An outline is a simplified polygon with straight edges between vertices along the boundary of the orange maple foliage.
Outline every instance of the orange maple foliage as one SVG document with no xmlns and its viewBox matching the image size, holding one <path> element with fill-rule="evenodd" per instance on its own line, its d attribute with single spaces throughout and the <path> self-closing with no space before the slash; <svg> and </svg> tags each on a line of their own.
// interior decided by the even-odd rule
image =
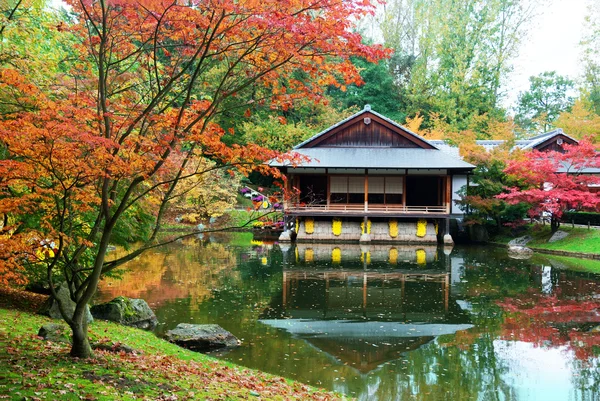
<svg viewBox="0 0 600 401">
<path fill-rule="evenodd" d="M 73 356 L 89 356 L 89 347 L 85 342 L 84 308 L 95 292 L 99 277 L 142 252 L 145 246 L 117 260 L 105 261 L 105 254 L 114 231 L 136 207 L 153 208 L 154 227 L 150 240 L 156 239 L 161 219 L 178 183 L 202 171 L 188 172 L 196 157 L 210 158 L 221 168 L 277 174 L 264 163 L 268 160 L 283 157 L 258 145 L 232 145 L 223 141 L 225 131 L 218 123 L 218 116 L 232 108 L 246 108 L 249 101 L 269 102 L 272 108 L 286 108 L 298 97 L 320 101 L 327 85 L 360 84 L 360 75 L 348 58 L 357 55 L 373 62 L 389 54 L 380 47 L 363 45 L 360 35 L 351 31 L 351 21 L 373 11 L 368 1 L 239 0 L 177 1 L 156 0 L 128 1 L 67 0 L 77 16 L 72 25 L 60 26 L 73 32 L 80 42 L 74 49 L 80 60 L 59 80 L 60 84 L 49 94 L 34 87 L 17 71 L 7 67 L 0 70 L 0 84 L 13 88 L 16 96 L 35 102 L 35 110 L 17 112 L 0 120 L 0 141 L 8 156 L 0 162 L 0 213 L 13 217 L 15 226 L 6 228 L 0 243 L 0 280 L 6 281 L 24 266 L 44 265 L 49 281 L 60 270 L 72 287 L 77 306 L 73 317 L 64 316 L 74 332 Z M 253 99 L 258 87 L 272 96 Z"/>
</svg>

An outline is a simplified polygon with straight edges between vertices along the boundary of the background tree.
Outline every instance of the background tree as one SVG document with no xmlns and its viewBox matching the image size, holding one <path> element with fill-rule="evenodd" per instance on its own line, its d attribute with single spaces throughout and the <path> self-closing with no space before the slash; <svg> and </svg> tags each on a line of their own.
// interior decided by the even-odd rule
<svg viewBox="0 0 600 401">
<path fill-rule="evenodd" d="M 339 88 L 334 86 L 330 87 L 327 93 L 329 97 L 333 98 L 333 103 L 341 109 L 347 109 L 353 107 L 359 110 L 363 109 L 366 104 L 370 104 L 373 110 L 397 122 L 403 122 L 406 116 L 404 111 L 405 107 L 399 88 L 395 84 L 393 76 L 390 71 L 388 62 L 384 61 L 377 63 L 373 63 L 361 58 L 351 58 L 352 61 L 359 71 L 364 84 L 360 85 L 352 84 L 343 88 Z"/>
<path fill-rule="evenodd" d="M 554 123 L 556 127 L 561 128 L 569 135 L 578 139 L 588 138 L 592 142 L 596 144 L 600 144 L 600 116 L 594 110 L 594 106 L 587 96 L 584 95 L 577 99 L 570 110 L 562 112 Z"/>
<path fill-rule="evenodd" d="M 258 143 L 270 149 L 282 152 L 287 152 L 299 143 L 354 113 L 358 111 L 357 107 L 342 109 L 337 102 L 326 97 L 323 102 L 317 103 L 301 99 L 285 110 L 274 111 L 263 107 L 257 108 L 255 112 L 238 126 L 238 139 L 245 143 Z"/>
<path fill-rule="evenodd" d="M 510 70 L 510 61 L 517 53 L 518 46 L 524 35 L 527 24 L 534 14 L 535 8 L 531 2 L 511 0 L 495 0 L 491 1 L 473 0 L 458 2 L 446 0 L 393 0 L 386 4 L 381 25 L 385 45 L 396 50 L 391 59 L 391 68 L 407 107 L 405 111 L 411 117 L 419 113 L 425 117 L 424 127 L 430 128 L 430 117 L 434 112 L 449 123 L 455 131 L 467 130 L 475 117 L 486 115 L 493 120 L 504 120 L 504 112 L 499 103 L 503 95 L 501 89 L 503 79 Z"/>
<path fill-rule="evenodd" d="M 272 96 L 255 100 L 271 104 L 273 108 L 286 107 L 291 95 L 320 101 L 325 85 L 360 83 L 360 76 L 347 57 L 359 56 L 373 62 L 387 54 L 381 49 L 363 45 L 358 34 L 350 32 L 351 21 L 372 10 L 365 2 L 319 0 L 308 5 L 302 2 L 212 0 L 184 2 L 147 0 L 141 3 L 122 0 L 107 1 L 68 1 L 76 17 L 65 27 L 79 40 L 74 49 L 77 57 L 50 98 L 20 73 L 7 66 L 0 71 L 1 84 L 34 101 L 36 112 L 17 110 L 0 122 L 0 140 L 10 157 L 0 162 L 0 211 L 16 216 L 17 231 L 0 239 L 0 272 L 14 271 L 16 266 L 45 265 L 51 292 L 55 298 L 54 276 L 59 270 L 66 279 L 76 308 L 72 316 L 67 315 L 61 301 L 58 307 L 73 333 L 71 356 L 89 357 L 92 353 L 87 336 L 85 309 L 95 293 L 100 277 L 157 244 L 161 220 L 181 181 L 208 172 L 193 161 L 201 157 L 211 159 L 220 167 L 246 173 L 255 170 L 274 173 L 263 162 L 279 155 L 252 143 L 245 146 L 224 142 L 225 131 L 216 118 L 232 108 L 243 109 L 257 88 L 268 88 Z M 153 222 L 147 245 L 115 260 L 105 261 L 105 254 L 115 232 L 130 212 L 140 205 L 153 209 Z M 39 220 L 29 225 L 27 218 L 33 213 Z M 310 80 L 294 79 L 299 70 Z"/>
<path fill-rule="evenodd" d="M 529 90 L 519 94 L 517 110 L 515 117 L 515 121 L 526 135 L 546 132 L 552 129 L 554 126 L 553 122 L 557 119 L 561 112 L 569 111 L 573 103 L 574 99 L 568 93 L 574 89 L 574 82 L 568 78 L 558 75 L 555 71 L 542 73 L 537 76 L 533 76 L 529 78 L 530 84 Z"/>
<path fill-rule="evenodd" d="M 600 177 L 585 174 L 585 168 L 600 168 L 600 160 L 597 156 L 594 146 L 588 140 L 581 140 L 578 145 L 563 145 L 564 153 L 555 151 L 547 152 L 533 151 L 524 158 L 510 161 L 505 171 L 523 183 L 522 188 L 514 187 L 510 188 L 508 193 L 501 194 L 496 197 L 505 200 L 511 204 L 525 202 L 531 205 L 528 214 L 533 218 L 550 216 L 553 233 L 560 227 L 560 219 L 565 211 L 571 209 L 598 211 L 600 206 L 600 193 L 590 191 L 590 184 L 600 184 Z"/>
<path fill-rule="evenodd" d="M 584 67 L 583 92 L 584 96 L 590 104 L 590 108 L 595 114 L 600 115 L 600 4 L 598 0 L 594 0 L 589 2 L 585 21 L 586 35 L 582 42 L 584 55 L 583 60 Z"/>
<path fill-rule="evenodd" d="M 241 176 L 235 173 L 229 174 L 222 169 L 218 168 L 216 162 L 203 158 L 194 161 L 194 165 L 186 168 L 186 175 L 190 175 L 189 179 L 183 180 L 178 186 L 176 192 L 173 196 L 174 202 L 170 209 L 171 212 L 176 212 L 182 215 L 182 220 L 191 223 L 197 223 L 221 216 L 228 210 L 232 209 L 235 205 L 241 181 Z M 200 175 L 194 174 L 195 170 L 201 170 L 206 172 Z"/>
<path fill-rule="evenodd" d="M 73 48 L 76 42 L 72 33 L 61 28 L 66 15 L 53 12 L 49 8 L 46 0 L 11 0 L 0 3 L 0 61 L 0 67 L 5 67 L 3 74 L 9 74 L 14 70 L 27 77 L 28 83 L 36 85 L 40 90 L 50 92 L 60 84 L 59 75 L 65 73 L 74 57 Z M 1 85 L 0 90 L 0 114 L 5 115 L 10 112 L 33 107 L 31 99 L 19 97 L 19 92 L 9 85 Z"/>
<path fill-rule="evenodd" d="M 488 225 L 493 222 L 491 229 L 497 231 L 504 225 L 519 224 L 529 208 L 529 204 L 521 203 L 511 204 L 502 199 L 497 198 L 497 195 L 504 193 L 506 187 L 520 187 L 519 179 L 504 172 L 508 160 L 519 158 L 519 153 L 510 153 L 511 148 L 515 141 L 510 141 L 504 145 L 489 152 L 485 150 L 482 146 L 465 144 L 461 146 L 461 153 L 465 160 L 477 166 L 470 178 L 470 186 L 461 190 L 461 199 L 458 203 L 467 214 L 467 223 Z"/>
</svg>

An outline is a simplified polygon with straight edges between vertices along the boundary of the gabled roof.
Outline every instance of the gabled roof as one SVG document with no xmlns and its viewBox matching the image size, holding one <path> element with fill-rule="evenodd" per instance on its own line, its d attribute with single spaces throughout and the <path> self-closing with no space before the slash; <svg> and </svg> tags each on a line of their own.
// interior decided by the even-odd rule
<svg viewBox="0 0 600 401">
<path fill-rule="evenodd" d="M 295 167 L 312 168 L 358 168 L 381 169 L 444 169 L 471 170 L 476 167 L 462 160 L 457 155 L 449 155 L 443 152 L 435 145 L 390 119 L 372 110 L 368 104 L 362 111 L 356 113 L 295 146 L 291 152 L 304 156 L 309 160 Z M 396 133 L 406 141 L 403 145 L 413 147 L 377 146 L 348 145 L 339 142 L 334 145 L 328 143 L 334 135 L 346 132 L 356 126 L 358 122 L 366 124 L 379 124 L 384 127 L 394 140 Z M 269 165 L 277 167 L 291 167 L 291 164 L 272 161 Z M 360 137 L 363 132 L 362 128 L 354 133 Z M 363 121 L 370 117 L 373 121 Z"/>
<path fill-rule="evenodd" d="M 371 114 L 385 121 L 396 129 L 401 131 L 409 137 L 411 137 L 418 142 L 423 142 L 432 148 L 437 149 L 433 144 L 405 127 L 390 119 L 372 110 L 370 105 L 366 104 L 364 109 L 354 114 L 324 130 L 316 134 L 304 141 L 294 147 L 293 149 L 300 149 L 335 130 L 365 114 Z"/>
<path fill-rule="evenodd" d="M 561 128 L 554 130 L 537 136 L 529 139 L 529 143 L 520 147 L 523 149 L 533 149 L 547 141 L 559 135 L 568 138 L 578 144 L 577 140 L 565 134 Z"/>
</svg>

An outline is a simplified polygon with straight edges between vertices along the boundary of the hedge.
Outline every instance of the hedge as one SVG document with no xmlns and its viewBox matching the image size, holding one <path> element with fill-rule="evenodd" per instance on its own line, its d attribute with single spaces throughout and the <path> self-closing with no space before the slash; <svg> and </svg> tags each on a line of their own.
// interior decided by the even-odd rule
<svg viewBox="0 0 600 401">
<path fill-rule="evenodd" d="M 588 225 L 588 224 L 596 226 L 600 226 L 600 213 L 584 212 L 564 212 L 562 218 L 562 223 L 571 223 L 584 225 Z"/>
</svg>

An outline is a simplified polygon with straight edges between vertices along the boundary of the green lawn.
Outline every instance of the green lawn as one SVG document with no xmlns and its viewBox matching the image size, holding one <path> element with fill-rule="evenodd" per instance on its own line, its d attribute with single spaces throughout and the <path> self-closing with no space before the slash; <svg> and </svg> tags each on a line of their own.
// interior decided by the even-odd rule
<svg viewBox="0 0 600 401">
<path fill-rule="evenodd" d="M 532 236 L 533 240 L 527 244 L 528 247 L 535 248 L 573 252 L 577 252 L 595 254 L 600 254 L 600 230 L 596 229 L 578 228 L 573 228 L 568 225 L 561 226 L 560 230 L 569 233 L 569 236 L 561 240 L 551 243 L 548 242 L 552 235 L 549 225 L 532 225 L 528 227 L 527 232 L 519 235 L 524 235 L 528 234 Z M 514 238 L 506 235 L 498 235 L 492 241 L 506 243 Z"/>
<path fill-rule="evenodd" d="M 151 333 L 111 323 L 98 321 L 91 325 L 91 337 L 97 341 L 120 342 L 143 352 L 138 355 L 95 350 L 96 358 L 87 360 L 76 360 L 68 356 L 69 344 L 47 342 L 36 336 L 40 326 L 51 319 L 21 311 L 0 309 L 0 394 L 2 399 L 21 400 L 232 400 L 344 399 L 338 396 L 278 377 L 246 369 L 186 350 L 157 338 Z"/>
</svg>

